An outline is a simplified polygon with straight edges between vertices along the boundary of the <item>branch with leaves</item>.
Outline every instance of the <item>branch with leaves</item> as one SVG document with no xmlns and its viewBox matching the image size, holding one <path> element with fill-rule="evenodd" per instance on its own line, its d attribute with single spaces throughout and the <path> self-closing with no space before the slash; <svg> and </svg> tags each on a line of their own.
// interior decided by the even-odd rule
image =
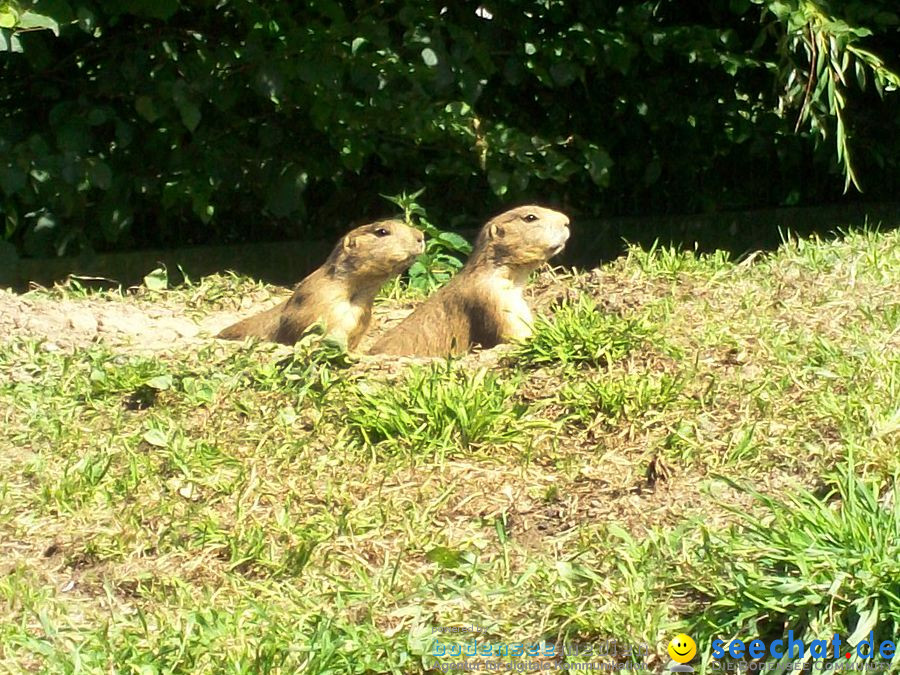
<svg viewBox="0 0 900 675">
<path fill-rule="evenodd" d="M 830 13 L 824 4 L 810 0 L 801 0 L 791 4 L 770 1 L 766 6 L 786 28 L 780 47 L 788 67 L 782 103 L 792 107 L 799 100 L 800 110 L 794 130 L 806 124 L 824 140 L 833 129 L 837 159 L 845 174 L 845 193 L 852 184 L 857 190 L 862 190 L 853 159 L 851 137 L 847 117 L 848 89 L 854 76 L 858 87 L 865 91 L 870 74 L 879 97 L 900 88 L 900 76 L 888 68 L 883 59 L 861 44 L 862 40 L 873 35 L 873 30 L 864 26 L 854 26 Z M 896 16 L 884 14 L 882 21 L 896 21 Z M 803 53 L 805 63 L 798 62 L 794 56 Z"/>
</svg>

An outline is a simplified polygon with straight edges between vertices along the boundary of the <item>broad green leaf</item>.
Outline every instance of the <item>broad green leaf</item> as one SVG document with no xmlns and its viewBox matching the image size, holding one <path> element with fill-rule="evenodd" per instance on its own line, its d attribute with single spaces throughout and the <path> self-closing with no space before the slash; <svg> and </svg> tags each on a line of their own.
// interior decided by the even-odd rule
<svg viewBox="0 0 900 675">
<path fill-rule="evenodd" d="M 436 52 L 432 49 L 427 47 L 422 50 L 421 55 L 424 62 L 427 66 L 432 67 L 436 66 L 438 63 L 438 58 Z"/>
<path fill-rule="evenodd" d="M 165 267 L 161 267 L 153 270 L 144 277 L 144 283 L 147 288 L 154 291 L 164 290 L 168 288 L 168 275 Z"/>
<path fill-rule="evenodd" d="M 88 115 L 87 119 L 89 126 L 98 126 L 103 124 L 109 120 L 109 114 L 102 108 L 96 107 L 91 109 Z"/>
<path fill-rule="evenodd" d="M 586 149 L 585 153 L 587 160 L 587 171 L 592 181 L 596 184 L 602 187 L 608 186 L 610 181 L 610 170 L 614 163 L 608 152 L 595 146 L 591 146 Z"/>
<path fill-rule="evenodd" d="M 109 166 L 104 162 L 100 160 L 94 160 L 89 165 L 88 174 L 93 185 L 103 190 L 109 190 L 112 180 L 112 172 Z"/>
<path fill-rule="evenodd" d="M 428 561 L 433 562 L 446 569 L 451 569 L 458 568 L 465 560 L 462 552 L 441 546 L 438 546 L 428 551 L 425 556 Z"/>
<path fill-rule="evenodd" d="M 19 53 L 23 52 L 20 39 L 7 28 L 0 28 L 0 52 L 6 51 L 10 52 Z"/>
<path fill-rule="evenodd" d="M 153 123 L 158 119 L 159 115 L 156 109 L 153 99 L 148 96 L 142 95 L 135 98 L 135 108 L 142 117 L 149 122 Z"/>
<path fill-rule="evenodd" d="M 47 29 L 52 31 L 55 35 L 59 35 L 59 26 L 56 20 L 49 16 L 44 15 L 31 11 L 24 11 L 18 18 L 18 24 L 17 28 L 21 30 L 36 29 Z"/>
<path fill-rule="evenodd" d="M 95 13 L 90 9 L 82 5 L 77 8 L 77 18 L 80 28 L 86 32 L 91 33 L 95 31 L 97 22 Z"/>
<path fill-rule="evenodd" d="M 508 192 L 510 176 L 506 171 L 496 170 L 489 170 L 487 177 L 492 190 L 498 196 L 502 196 Z"/>
<path fill-rule="evenodd" d="M 156 447 L 166 447 L 168 444 L 168 440 L 166 434 L 162 431 L 158 429 L 150 429 L 143 434 L 142 439 L 149 444 Z"/>
<path fill-rule="evenodd" d="M 558 86 L 562 87 L 567 86 L 573 82 L 578 76 L 579 72 L 579 68 L 569 61 L 561 61 L 550 66 L 549 71 L 554 83 Z"/>
<path fill-rule="evenodd" d="M 436 236 L 437 240 L 446 245 L 453 250 L 467 253 L 471 250 L 471 246 L 465 238 L 455 233 L 449 232 L 442 232 Z"/>
<path fill-rule="evenodd" d="M 199 107 L 192 102 L 187 100 L 176 103 L 181 119 L 186 128 L 191 132 L 195 131 L 201 119 L 201 113 Z"/>
<path fill-rule="evenodd" d="M 151 378 L 145 382 L 146 386 L 158 390 L 162 391 L 170 389 L 173 383 L 173 378 L 171 374 L 164 374 Z"/>
<path fill-rule="evenodd" d="M 30 255 L 37 256 L 44 256 L 55 255 L 55 243 L 59 241 L 60 221 L 53 213 L 44 212 L 26 229 L 24 239 L 24 251 Z"/>
<path fill-rule="evenodd" d="M 412 277 L 417 277 L 422 275 L 426 273 L 426 268 L 421 262 L 417 260 L 410 267 L 408 273 Z"/>
<path fill-rule="evenodd" d="M 18 13 L 11 7 L 8 5 L 0 9 L 0 28 L 14 28 L 18 21 Z"/>
</svg>

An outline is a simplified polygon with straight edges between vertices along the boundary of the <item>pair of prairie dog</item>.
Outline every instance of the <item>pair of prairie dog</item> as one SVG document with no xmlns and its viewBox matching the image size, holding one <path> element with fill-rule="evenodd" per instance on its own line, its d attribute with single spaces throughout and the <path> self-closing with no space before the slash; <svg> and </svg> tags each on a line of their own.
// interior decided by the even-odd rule
<svg viewBox="0 0 900 675">
<path fill-rule="evenodd" d="M 534 204 L 511 209 L 491 219 L 481 229 L 469 259 L 457 275 L 414 310 L 406 319 L 379 339 L 369 353 L 417 356 L 443 356 L 467 353 L 475 344 L 487 349 L 509 340 L 527 338 L 532 332 L 532 315 L 522 293 L 529 274 L 562 250 L 569 236 L 567 215 Z M 404 270 L 425 249 L 421 232 L 395 219 L 356 228 L 342 238 L 324 265 L 303 280 L 288 300 L 273 308 L 232 325 L 221 332 L 218 337 L 236 339 L 252 336 L 292 345 L 317 320 L 325 324 L 328 335 L 346 340 L 349 349 L 354 349 L 369 326 L 374 295 L 387 280 Z"/>
</svg>

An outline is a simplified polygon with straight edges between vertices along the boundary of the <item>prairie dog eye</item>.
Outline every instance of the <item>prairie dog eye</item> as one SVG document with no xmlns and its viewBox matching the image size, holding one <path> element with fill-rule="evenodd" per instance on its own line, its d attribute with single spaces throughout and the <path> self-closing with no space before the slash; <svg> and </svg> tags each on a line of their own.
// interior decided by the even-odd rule
<svg viewBox="0 0 900 675">
<path fill-rule="evenodd" d="M 529 223 L 538 220 L 537 216 L 529 213 L 523 216 L 522 215 L 522 220 Z"/>
<path fill-rule="evenodd" d="M 375 235 L 379 237 L 384 237 L 389 235 L 390 233 L 387 229 L 383 228 L 379 228 L 374 231 Z"/>
</svg>

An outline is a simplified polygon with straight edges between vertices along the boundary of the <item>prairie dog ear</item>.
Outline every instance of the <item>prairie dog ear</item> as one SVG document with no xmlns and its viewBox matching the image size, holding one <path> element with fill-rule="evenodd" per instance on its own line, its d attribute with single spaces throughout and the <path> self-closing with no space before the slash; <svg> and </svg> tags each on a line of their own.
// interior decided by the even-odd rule
<svg viewBox="0 0 900 675">
<path fill-rule="evenodd" d="M 357 241 L 358 237 L 355 237 L 350 235 L 346 235 L 342 240 L 342 248 L 346 251 L 355 248 L 357 245 Z"/>
<path fill-rule="evenodd" d="M 494 239 L 503 235 L 504 233 L 502 226 L 497 223 L 493 223 L 490 227 L 488 232 L 489 238 Z"/>
</svg>

